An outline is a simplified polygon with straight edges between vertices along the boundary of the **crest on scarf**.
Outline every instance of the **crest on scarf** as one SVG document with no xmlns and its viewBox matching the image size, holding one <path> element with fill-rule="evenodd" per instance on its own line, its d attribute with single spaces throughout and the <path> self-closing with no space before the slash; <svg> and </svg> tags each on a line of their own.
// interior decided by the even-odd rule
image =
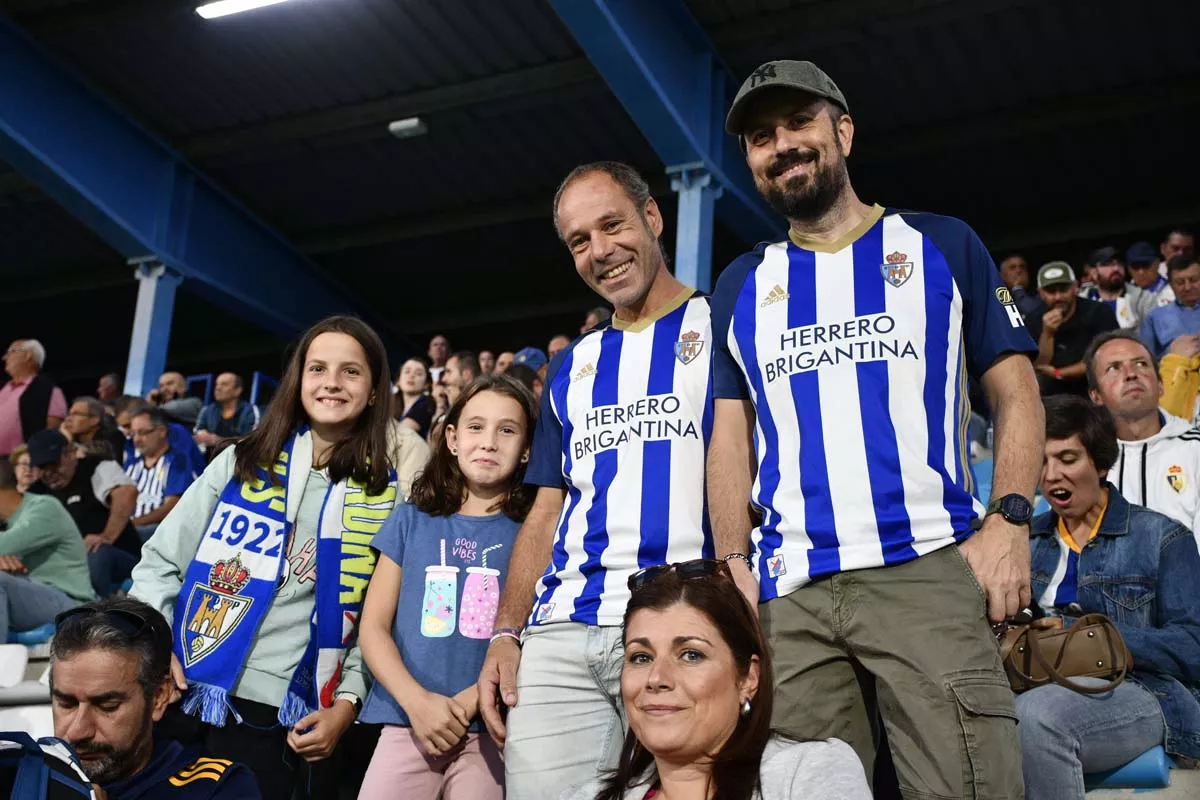
<svg viewBox="0 0 1200 800">
<path fill-rule="evenodd" d="M 183 629 L 184 666 L 189 667 L 216 650 L 238 626 L 253 602 L 253 598 L 238 595 L 250 579 L 250 574 L 236 553 L 230 560 L 215 562 L 210 572 L 208 584 L 196 584 L 193 588 L 185 608 L 186 625 Z"/>
<path fill-rule="evenodd" d="M 674 346 L 676 358 L 684 365 L 689 364 L 697 358 L 703 350 L 704 342 L 701 338 L 701 334 L 695 331 L 689 331 L 682 334 L 680 339 Z"/>
<path fill-rule="evenodd" d="M 885 263 L 880 265 L 881 274 L 887 283 L 894 287 L 898 287 L 904 284 L 912 275 L 914 268 L 914 263 L 908 260 L 908 256 L 902 252 L 896 251 L 886 257 Z"/>
<path fill-rule="evenodd" d="M 1185 478 L 1183 470 L 1179 465 L 1173 465 L 1168 468 L 1166 479 L 1169 485 L 1176 493 L 1181 493 L 1185 487 Z"/>
</svg>

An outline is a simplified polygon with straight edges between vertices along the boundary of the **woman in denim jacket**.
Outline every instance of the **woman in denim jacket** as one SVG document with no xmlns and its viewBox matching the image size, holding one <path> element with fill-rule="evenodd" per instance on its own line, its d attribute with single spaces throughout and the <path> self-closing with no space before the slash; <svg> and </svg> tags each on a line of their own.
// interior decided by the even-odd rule
<svg viewBox="0 0 1200 800">
<path fill-rule="evenodd" d="M 1087 696 L 1053 684 L 1030 690 L 1017 698 L 1027 800 L 1084 798 L 1083 775 L 1123 765 L 1151 747 L 1164 744 L 1168 753 L 1189 762 L 1200 757 L 1200 555 L 1190 531 L 1165 515 L 1128 503 L 1105 478 L 1117 455 L 1116 435 L 1109 411 L 1075 396 L 1057 396 L 1046 399 L 1046 440 L 1041 490 L 1053 509 L 1031 521 L 1031 581 L 1034 600 L 1050 614 L 1061 616 L 1066 625 L 1083 613 L 1104 613 L 1116 623 L 1133 657 L 1133 670 L 1127 680 L 1111 692 Z"/>
</svg>

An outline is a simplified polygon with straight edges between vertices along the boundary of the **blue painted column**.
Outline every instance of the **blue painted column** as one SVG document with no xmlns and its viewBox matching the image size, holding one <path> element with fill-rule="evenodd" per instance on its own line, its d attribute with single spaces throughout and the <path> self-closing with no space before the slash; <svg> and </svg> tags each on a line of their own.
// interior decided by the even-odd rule
<svg viewBox="0 0 1200 800">
<path fill-rule="evenodd" d="M 675 260 L 675 276 L 682 282 L 707 294 L 712 289 L 712 252 L 714 205 L 723 190 L 701 162 L 668 167 L 672 188 L 678 195 L 678 203 Z"/>
<path fill-rule="evenodd" d="M 160 375 L 165 371 L 176 289 L 183 278 L 154 259 L 137 259 L 135 276 L 139 282 L 139 286 L 125 380 L 125 393 L 143 397 L 152 388 L 156 387 Z"/>
</svg>

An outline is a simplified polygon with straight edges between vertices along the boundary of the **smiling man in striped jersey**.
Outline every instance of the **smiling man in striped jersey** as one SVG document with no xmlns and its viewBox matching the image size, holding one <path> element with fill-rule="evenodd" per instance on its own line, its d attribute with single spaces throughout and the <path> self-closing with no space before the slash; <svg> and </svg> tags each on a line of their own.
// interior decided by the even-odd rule
<svg viewBox="0 0 1200 800">
<path fill-rule="evenodd" d="M 750 552 L 754 574 L 739 560 L 729 562 L 740 588 L 758 607 L 776 659 L 776 727 L 799 739 L 841 738 L 853 745 L 871 776 L 881 710 L 905 798 L 1020 798 L 1023 791 L 1013 701 L 987 621 L 1010 617 L 1029 602 L 1029 517 L 1042 457 L 1042 411 L 1029 355 L 1037 352 L 1011 296 L 977 235 L 960 220 L 866 205 L 853 192 L 846 165 L 855 132 L 844 95 L 827 75 L 809 62 L 777 61 L 761 65 L 743 84 L 727 117 L 727 131 L 739 137 L 760 194 L 790 223 L 789 238 L 740 257 L 722 272 L 713 295 L 714 429 L 709 455 L 710 511 L 719 555 Z M 994 412 L 996 449 L 993 505 L 986 509 L 974 499 L 966 440 L 968 374 L 981 382 Z"/>
<path fill-rule="evenodd" d="M 629 597 L 628 578 L 641 567 L 713 556 L 713 545 L 704 509 L 705 449 L 711 428 L 711 326 L 708 300 L 670 275 L 660 241 L 664 221 L 646 183 L 631 167 L 611 161 L 576 167 L 563 181 L 554 200 L 555 225 L 585 283 L 616 309 L 612 318 L 598 323 L 565 348 L 549 365 L 526 481 L 539 487 L 536 501 L 516 539 L 494 633 L 480 680 L 480 706 L 490 732 L 505 745 L 506 790 L 509 800 L 555 800 L 566 790 L 616 766 L 625 733 L 619 682 L 623 659 L 621 623 Z M 512 709 L 505 724 L 500 707 Z"/>
</svg>

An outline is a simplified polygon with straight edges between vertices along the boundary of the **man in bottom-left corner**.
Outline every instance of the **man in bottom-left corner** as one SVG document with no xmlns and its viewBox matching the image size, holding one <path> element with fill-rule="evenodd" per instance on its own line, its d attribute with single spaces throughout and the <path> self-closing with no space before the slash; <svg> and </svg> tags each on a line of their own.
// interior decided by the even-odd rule
<svg viewBox="0 0 1200 800">
<path fill-rule="evenodd" d="M 201 757 L 200 749 L 154 735 L 154 727 L 177 694 L 171 671 L 171 628 L 156 609 L 132 598 L 116 597 L 82 605 L 59 614 L 51 647 L 51 689 L 55 735 L 69 743 L 79 756 L 84 772 L 100 790 L 97 795 L 108 800 L 258 800 L 261 796 L 252 770 L 227 760 Z"/>
</svg>

